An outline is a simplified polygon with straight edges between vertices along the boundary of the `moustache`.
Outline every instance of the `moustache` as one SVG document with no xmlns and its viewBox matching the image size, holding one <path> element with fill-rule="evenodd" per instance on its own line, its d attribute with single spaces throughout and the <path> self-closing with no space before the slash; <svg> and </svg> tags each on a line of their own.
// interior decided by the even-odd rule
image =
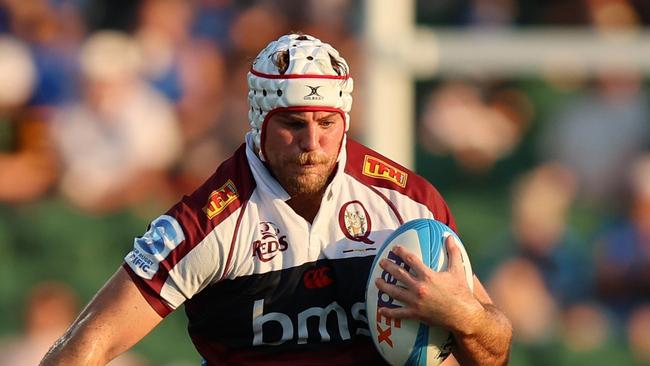
<svg viewBox="0 0 650 366">
<path fill-rule="evenodd" d="M 317 152 L 309 152 L 307 153 L 301 153 L 295 158 L 295 162 L 300 165 L 307 165 L 324 164 L 329 163 L 332 159 L 323 153 Z"/>
</svg>

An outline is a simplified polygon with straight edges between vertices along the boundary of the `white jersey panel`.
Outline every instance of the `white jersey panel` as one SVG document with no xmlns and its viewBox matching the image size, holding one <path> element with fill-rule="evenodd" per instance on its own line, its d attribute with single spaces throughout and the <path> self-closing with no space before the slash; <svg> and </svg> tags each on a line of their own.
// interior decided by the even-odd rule
<svg viewBox="0 0 650 366">
<path fill-rule="evenodd" d="M 212 231 L 170 270 L 168 277 L 161 290 L 161 297 L 169 303 L 174 309 L 209 285 L 221 279 L 226 268 L 231 242 L 235 229 L 237 219 L 241 210 L 241 207 L 231 215 Z"/>
<path fill-rule="evenodd" d="M 436 219 L 430 209 L 425 205 L 415 201 L 408 196 L 395 190 L 378 187 L 373 187 L 378 191 L 384 195 L 397 207 L 399 207 L 399 212 L 404 222 L 407 222 L 411 220 L 422 218 L 427 218 Z"/>
</svg>

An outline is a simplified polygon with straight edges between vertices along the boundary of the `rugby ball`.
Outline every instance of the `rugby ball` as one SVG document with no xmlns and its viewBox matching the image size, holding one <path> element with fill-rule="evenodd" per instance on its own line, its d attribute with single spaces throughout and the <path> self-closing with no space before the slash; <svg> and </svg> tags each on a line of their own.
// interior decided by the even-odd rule
<svg viewBox="0 0 650 366">
<path fill-rule="evenodd" d="M 392 250 L 395 245 L 400 245 L 416 255 L 430 268 L 438 272 L 446 270 L 448 261 L 447 251 L 444 243 L 447 236 L 454 236 L 461 250 L 467 283 L 473 292 L 473 275 L 468 256 L 458 236 L 446 224 L 430 219 L 417 219 L 403 224 L 390 235 L 379 249 L 371 268 L 366 289 L 366 309 L 371 336 L 376 347 L 384 359 L 391 365 L 440 365 L 452 351 L 453 339 L 451 332 L 441 327 L 430 326 L 413 319 L 392 319 L 377 315 L 379 307 L 397 308 L 405 305 L 383 292 L 379 291 L 375 284 L 376 278 L 382 278 L 389 283 L 405 286 L 380 267 L 378 262 L 384 257 L 414 273 Z"/>
</svg>

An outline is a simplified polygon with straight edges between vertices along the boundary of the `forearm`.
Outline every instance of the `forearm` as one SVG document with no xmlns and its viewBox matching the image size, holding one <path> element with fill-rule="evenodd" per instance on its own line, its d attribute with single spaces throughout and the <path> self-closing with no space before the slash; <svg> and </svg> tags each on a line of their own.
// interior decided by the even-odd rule
<svg viewBox="0 0 650 366">
<path fill-rule="evenodd" d="M 461 365 L 465 366 L 476 365 L 486 366 L 493 365 L 507 365 L 509 356 L 512 337 L 512 328 L 510 323 L 506 316 L 492 304 L 479 304 L 483 309 L 478 309 L 472 315 L 470 319 L 457 329 L 453 330 L 456 343 L 456 348 L 454 351 L 454 355 Z"/>
<path fill-rule="evenodd" d="M 162 318 L 154 311 L 142 296 L 127 274 L 124 269 L 119 269 L 116 273 L 98 293 L 66 332 L 50 349 L 41 363 L 41 366 L 75 365 L 104 365 L 127 350 L 136 343 L 160 322 Z"/>
<path fill-rule="evenodd" d="M 89 319 L 84 320 L 80 319 L 60 338 L 54 343 L 41 362 L 40 366 L 79 365 L 88 365 L 92 366 L 101 365 L 106 365 L 110 359 L 103 346 L 104 342 L 101 336 L 91 335 L 95 333 L 88 330 L 92 325 L 88 324 Z"/>
</svg>

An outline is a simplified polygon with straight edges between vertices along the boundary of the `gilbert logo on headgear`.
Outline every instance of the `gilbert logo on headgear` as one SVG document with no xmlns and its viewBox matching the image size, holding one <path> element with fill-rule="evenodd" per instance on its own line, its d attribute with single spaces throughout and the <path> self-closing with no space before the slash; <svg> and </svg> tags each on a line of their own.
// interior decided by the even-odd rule
<svg viewBox="0 0 650 366">
<path fill-rule="evenodd" d="M 310 93 L 303 98 L 305 100 L 322 100 L 325 98 L 318 93 L 318 89 L 322 87 L 323 86 L 316 86 L 304 85 L 310 89 Z"/>
</svg>

